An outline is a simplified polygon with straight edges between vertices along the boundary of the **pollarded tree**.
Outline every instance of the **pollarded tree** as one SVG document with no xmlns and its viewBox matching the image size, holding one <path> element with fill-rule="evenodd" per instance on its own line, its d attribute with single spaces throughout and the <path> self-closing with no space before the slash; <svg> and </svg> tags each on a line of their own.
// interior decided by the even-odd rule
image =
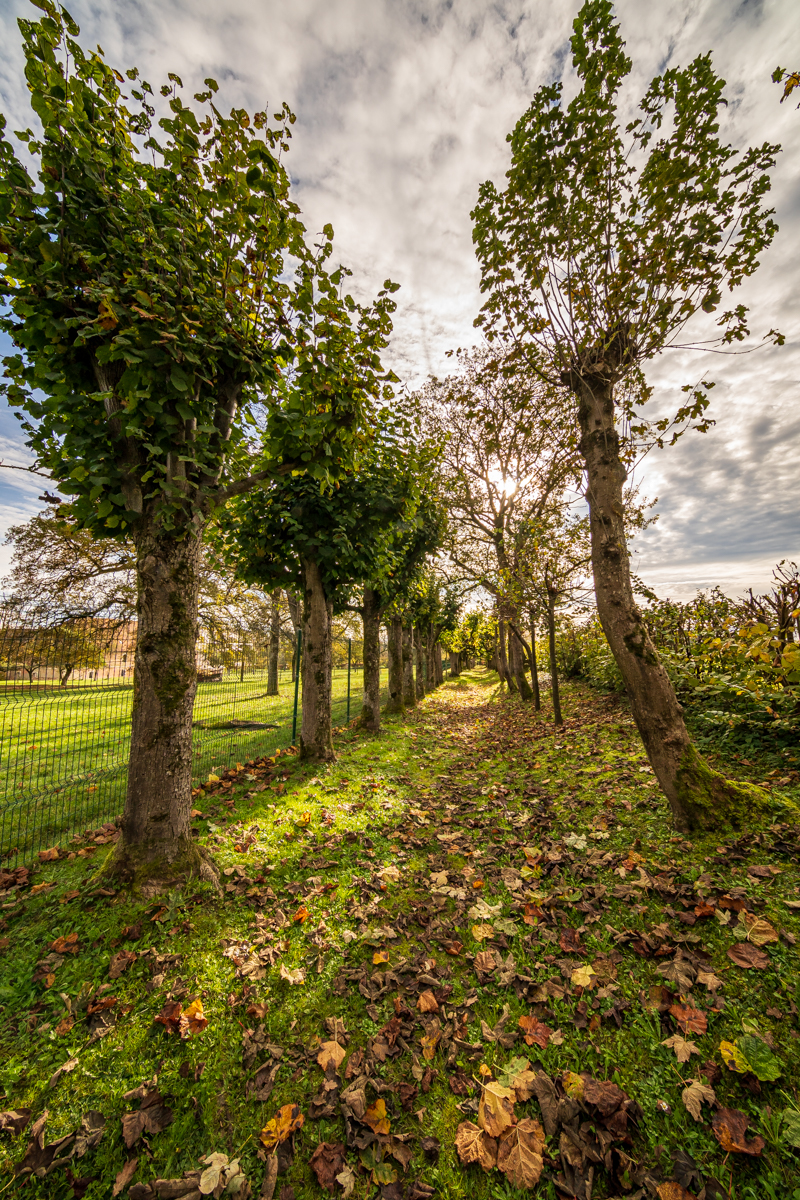
<svg viewBox="0 0 800 1200">
<path fill-rule="evenodd" d="M 571 56 L 582 87 L 568 106 L 562 103 L 560 83 L 541 87 L 509 138 L 512 156 L 504 191 L 485 182 L 474 213 L 474 236 L 487 298 L 478 321 L 488 335 L 512 340 L 525 367 L 571 390 L 587 481 L 594 581 L 599 617 L 623 677 L 646 752 L 680 829 L 704 828 L 744 817 L 760 796 L 712 771 L 692 746 L 674 690 L 654 648 L 632 590 L 624 525 L 623 486 L 627 475 L 619 425 L 642 438 L 647 429 L 633 410 L 643 364 L 686 337 L 685 325 L 698 312 L 714 313 L 726 294 L 755 271 L 777 228 L 763 202 L 778 147 L 768 144 L 738 152 L 718 137 L 724 82 L 714 73 L 710 54 L 700 55 L 685 69 L 671 68 L 653 80 L 634 120 L 622 128 L 618 93 L 631 68 L 609 0 L 586 0 L 574 24 Z M 651 432 L 660 443 L 670 426 L 674 436 L 692 420 L 706 428 L 707 385 L 692 389 L 673 420 L 659 421 Z M 746 309 L 740 304 L 718 317 L 719 335 L 703 345 L 720 348 L 740 342 L 748 334 Z"/>
<path fill-rule="evenodd" d="M 332 486 L 322 488 L 310 475 L 284 475 L 267 490 L 254 491 L 231 505 L 220 522 L 227 558 L 244 580 L 271 588 L 299 589 L 302 596 L 302 721 L 300 739 L 301 757 L 315 761 L 331 761 L 334 757 L 331 720 L 332 622 L 334 608 L 347 609 L 353 587 L 367 580 L 376 582 L 386 577 L 397 563 L 397 532 L 413 527 L 418 501 L 418 482 L 413 471 L 397 469 L 405 451 L 396 424 L 388 410 L 381 411 L 371 445 L 361 454 L 357 468 L 341 475 Z"/>
<path fill-rule="evenodd" d="M 281 470 L 307 471 L 325 482 L 339 475 L 360 438 L 363 412 L 381 386 L 380 348 L 385 344 L 393 302 L 386 292 L 367 310 L 340 296 L 341 274 L 326 272 L 331 230 L 316 255 L 308 250 L 282 159 L 294 118 L 285 105 L 271 126 L 266 114 L 234 110 L 226 118 L 215 105 L 213 80 L 186 105 L 177 75 L 161 88 L 165 115 L 157 122 L 153 89 L 131 69 L 127 80 L 105 62 L 101 52 L 85 53 L 74 21 L 50 0 L 36 0 L 45 17 L 21 23 L 28 85 L 42 134 L 23 133 L 31 174 L 0 129 L 0 255 L 5 265 L 0 291 L 6 310 L 1 323 L 20 352 L 5 358 L 8 401 L 24 410 L 28 443 L 61 491 L 69 493 L 73 518 L 100 537 L 131 538 L 136 556 L 138 638 L 128 786 L 122 831 L 107 869 L 150 889 L 191 873 L 214 879 L 217 871 L 190 839 L 191 716 L 196 687 L 197 588 L 202 536 L 212 511 Z M 303 387 L 287 387 L 287 376 L 303 380 Z"/>
</svg>

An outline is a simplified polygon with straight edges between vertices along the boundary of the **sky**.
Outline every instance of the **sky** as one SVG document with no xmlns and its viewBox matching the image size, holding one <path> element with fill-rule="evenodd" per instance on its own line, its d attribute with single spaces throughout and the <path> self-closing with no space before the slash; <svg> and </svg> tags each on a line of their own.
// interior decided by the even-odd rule
<svg viewBox="0 0 800 1200">
<path fill-rule="evenodd" d="M 288 165 L 308 230 L 333 223 L 338 257 L 353 270 L 352 291 L 365 300 L 389 277 L 401 284 L 388 362 L 409 388 L 448 369 L 447 351 L 479 340 L 472 323 L 480 308 L 479 272 L 472 245 L 470 213 L 484 178 L 502 184 L 509 157 L 506 136 L 540 85 L 562 79 L 567 100 L 576 89 L 568 41 L 578 4 L 556 0 L 297 0 L 104 0 L 73 0 L 69 10 L 82 27 L 82 43 L 99 43 L 119 70 L 136 64 L 156 90 L 170 70 L 181 76 L 190 96 L 209 74 L 219 82 L 221 105 L 277 109 L 285 99 L 297 115 Z M 765 141 L 782 143 L 770 193 L 780 231 L 756 275 L 735 293 L 749 307 L 755 341 L 774 326 L 786 336 L 786 345 L 731 358 L 671 350 L 647 366 L 656 411 L 678 406 L 683 383 L 695 383 L 704 372 L 716 382 L 709 413 L 718 423 L 707 435 L 688 434 L 673 448 L 650 453 L 636 472 L 643 495 L 655 500 L 659 519 L 634 544 L 634 570 L 659 593 L 688 600 L 698 588 L 719 584 L 730 594 L 767 587 L 773 565 L 780 559 L 800 559 L 800 524 L 797 499 L 800 474 L 800 320 L 800 113 L 769 78 L 775 66 L 800 67 L 800 28 L 795 0 L 664 0 L 658 4 L 622 0 L 615 7 L 633 66 L 624 97 L 631 110 L 653 76 L 711 49 L 715 68 L 727 81 L 722 133 L 738 148 Z M 0 106 L 13 130 L 32 124 L 15 19 L 36 14 L 26 0 L 0 0 Z M 0 467 L 0 532 L 37 510 L 44 481 Z M 0 459 L 21 464 L 28 457 L 14 417 L 5 409 L 0 412 Z M 10 552 L 0 546 L 0 573 Z"/>
</svg>

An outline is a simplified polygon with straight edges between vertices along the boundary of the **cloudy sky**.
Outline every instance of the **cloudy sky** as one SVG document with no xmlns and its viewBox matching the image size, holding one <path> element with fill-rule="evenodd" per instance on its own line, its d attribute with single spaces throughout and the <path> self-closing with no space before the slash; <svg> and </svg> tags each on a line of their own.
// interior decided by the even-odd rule
<svg viewBox="0 0 800 1200">
<path fill-rule="evenodd" d="M 366 298 L 388 276 L 402 284 L 390 357 L 395 371 L 411 386 L 446 367 L 445 351 L 476 341 L 472 323 L 480 304 L 469 214 L 482 179 L 502 180 L 508 159 L 507 134 L 539 85 L 563 78 L 567 98 L 575 88 L 567 44 L 578 3 L 546 0 L 249 0 L 103 0 L 73 0 L 69 8 L 82 27 L 82 41 L 102 44 L 109 61 L 120 69 L 137 64 L 155 88 L 171 69 L 181 75 L 190 95 L 209 74 L 219 81 L 223 104 L 276 108 L 285 98 L 298 116 L 289 164 L 309 229 L 333 223 L 340 256 L 354 271 L 353 288 Z M 650 365 L 656 405 L 667 406 L 706 369 L 716 381 L 711 412 L 718 425 L 707 435 L 688 435 L 672 450 L 653 453 L 639 468 L 644 493 L 658 499 L 659 522 L 639 540 L 636 562 L 640 574 L 662 594 L 686 596 L 717 581 L 730 591 L 767 584 L 772 564 L 785 557 L 800 559 L 798 484 L 800 480 L 800 294 L 800 114 L 769 80 L 775 66 L 800 67 L 800 33 L 795 0 L 623 0 L 616 8 L 633 63 L 627 98 L 634 103 L 653 75 L 711 49 L 716 68 L 728 82 L 723 132 L 737 146 L 768 140 L 783 143 L 771 193 L 781 231 L 755 277 L 738 294 L 751 308 L 755 335 L 777 325 L 788 338 L 783 348 L 730 359 L 671 352 Z M 13 129 L 30 125 L 15 19 L 35 12 L 24 0 L 0 0 L 0 105 Z M 0 531 L 39 507 L 40 480 L 0 469 Z M 0 458 L 21 463 L 26 456 L 12 415 L 0 411 Z"/>
</svg>

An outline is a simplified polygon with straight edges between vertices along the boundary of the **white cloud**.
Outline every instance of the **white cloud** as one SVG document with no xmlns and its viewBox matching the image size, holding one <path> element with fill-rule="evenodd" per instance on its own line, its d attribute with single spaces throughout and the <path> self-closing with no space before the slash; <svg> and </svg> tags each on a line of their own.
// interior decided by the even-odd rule
<svg viewBox="0 0 800 1200">
<path fill-rule="evenodd" d="M 276 108 L 285 98 L 298 114 L 289 164 L 310 230 L 332 221 L 341 258 L 354 269 L 353 288 L 366 297 L 389 276 L 402 284 L 390 357 L 397 373 L 411 385 L 447 367 L 446 350 L 475 341 L 472 323 L 480 302 L 469 215 L 483 178 L 501 180 L 507 160 L 506 136 L 538 85 L 564 75 L 567 95 L 574 86 L 566 50 L 575 6 L 516 0 L 292 0 L 230 0 L 223 6 L 209 0 L 124 0 L 117 4 L 80 0 L 70 5 L 88 43 L 98 41 L 119 67 L 137 64 L 155 86 L 173 69 L 193 92 L 208 74 L 219 79 L 223 104 Z M 772 194 L 781 230 L 757 275 L 740 293 L 752 307 L 754 333 L 776 325 L 787 334 L 787 346 L 749 358 L 713 359 L 715 431 L 703 438 L 689 434 L 676 448 L 646 461 L 641 473 L 645 491 L 660 496 L 661 521 L 641 540 L 642 570 L 679 580 L 800 554 L 800 537 L 790 504 L 797 487 L 797 427 L 792 403 L 800 378 L 800 305 L 793 290 L 800 252 L 800 115 L 792 103 L 778 104 L 779 92 L 769 77 L 777 63 L 795 68 L 786 47 L 796 46 L 796 0 L 665 0 L 659 5 L 626 0 L 616 6 L 634 66 L 627 94 L 634 103 L 654 73 L 713 48 L 715 66 L 728 81 L 723 133 L 738 145 L 767 140 L 784 142 Z M 0 18 L 0 96 L 13 128 L 30 123 L 14 16 L 35 14 L 23 0 L 7 0 Z M 657 405 L 673 404 L 683 383 L 695 381 L 708 363 L 675 351 L 651 365 Z"/>
</svg>

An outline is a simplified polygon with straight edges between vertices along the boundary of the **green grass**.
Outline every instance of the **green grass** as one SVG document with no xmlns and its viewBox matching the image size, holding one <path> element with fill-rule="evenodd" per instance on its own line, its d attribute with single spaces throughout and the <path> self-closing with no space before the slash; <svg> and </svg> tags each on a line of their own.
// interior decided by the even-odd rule
<svg viewBox="0 0 800 1200">
<path fill-rule="evenodd" d="M 198 799 L 197 833 L 223 868 L 224 897 L 197 886 L 167 898 L 165 911 L 93 888 L 90 874 L 106 851 L 86 844 L 87 858 L 44 864 L 31 882 L 54 885 L 36 896 L 27 891 L 2 898 L 0 950 L 0 1108 L 49 1109 L 47 1142 L 75 1129 L 83 1112 L 100 1109 L 109 1122 L 100 1145 L 71 1169 L 88 1177 L 87 1200 L 106 1196 L 125 1159 L 119 1117 L 137 1107 L 122 1095 L 154 1076 L 174 1112 L 174 1124 L 149 1137 L 134 1180 L 179 1176 L 212 1151 L 239 1154 L 257 1195 L 264 1169 L 257 1155 L 259 1132 L 282 1104 L 297 1103 L 305 1115 L 291 1168 L 279 1178 L 302 1200 L 323 1195 L 307 1163 L 318 1142 L 345 1140 L 340 1115 L 313 1121 L 308 1110 L 324 1079 L 315 1059 L 327 1018 L 342 1018 L 351 1037 L 342 1071 L 395 1014 L 394 998 L 414 1012 L 407 1052 L 374 1063 L 373 1078 L 390 1088 L 415 1080 L 413 1058 L 436 1073 L 406 1113 L 396 1092 L 384 1093 L 393 1132 L 412 1135 L 409 1173 L 447 1200 L 511 1196 L 503 1175 L 460 1165 L 452 1147 L 459 1122 L 475 1116 L 447 1083 L 457 1068 L 476 1079 L 481 1062 L 496 1074 L 514 1057 L 526 1055 L 554 1077 L 567 1070 L 617 1082 L 641 1107 L 643 1115 L 626 1152 L 660 1178 L 670 1178 L 672 1149 L 688 1152 L 731 1200 L 793 1197 L 799 1158 L 783 1138 L 779 1114 L 798 1103 L 798 915 L 784 903 L 798 898 L 797 830 L 778 826 L 752 832 L 689 841 L 673 833 L 625 705 L 576 684 L 565 688 L 563 730 L 501 693 L 493 676 L 477 672 L 443 686 L 375 738 L 347 728 L 337 736 L 338 763 L 326 769 L 305 767 L 289 754 L 278 755 L 261 792 L 246 770 L 232 774 Z M 640 956 L 631 943 L 666 923 L 673 945 L 704 954 L 721 981 L 722 1006 L 697 983 L 690 994 L 707 1015 L 708 1032 L 692 1036 L 700 1053 L 683 1065 L 662 1042 L 675 1031 L 674 1019 L 651 1008 L 651 988 L 666 984 L 658 969 L 673 956 Z M 703 895 L 716 901 L 734 888 L 782 933 L 765 970 L 742 970 L 727 957 L 736 933 L 715 918 L 681 922 Z M 767 1145 L 759 1158 L 724 1153 L 710 1131 L 710 1109 L 697 1124 L 682 1106 L 680 1091 L 708 1060 L 723 1070 L 715 1089 L 720 1104 L 743 1111 Z M 476 1059 L 452 1044 L 428 1063 L 421 1054 L 417 975 L 423 968 L 451 991 L 443 1007 L 466 1021 L 464 1041 L 479 1047 Z M 245 1011 L 251 1003 L 266 1003 L 265 1039 L 284 1050 L 274 1092 L 263 1105 L 246 1098 L 242 1032 L 261 1023 Z M 772 1043 L 783 1074 L 753 1095 L 744 1078 L 723 1067 L 719 1046 L 754 1027 Z M 64 1034 L 55 1030 L 81 994 L 108 984 L 108 963 L 123 944 L 140 957 L 104 994 L 117 997 L 116 1022 L 105 1036 L 93 1038 L 85 1014 Z M 545 1004 L 527 999 L 519 983 L 477 978 L 473 956 L 488 945 L 514 957 L 517 977 L 560 981 L 566 990 Z M 544 1050 L 518 1042 L 507 1049 L 485 1037 L 507 1004 L 513 1033 L 521 1015 L 534 1013 L 561 1035 Z M 169 997 L 201 998 L 210 1026 L 187 1041 L 169 1035 L 153 1020 Z M 602 998 L 575 990 L 559 967 L 619 955 L 612 990 Z M 479 943 L 466 910 L 480 896 L 516 926 Z M 76 933 L 80 950 L 64 957 L 53 982 L 32 980 L 53 939 Z M 241 978 L 226 950 L 272 950 L 260 979 Z M 23 1194 L 57 1200 L 72 1194 L 63 1169 L 26 1185 Z M 22 1159 L 28 1138 L 0 1134 L 0 1169 Z M 530 868 L 519 889 L 509 888 L 502 870 L 524 868 L 536 850 L 561 856 Z M 354 1148 L 350 1151 L 358 1199 L 376 1194 Z M 179 956 L 154 985 L 148 950 Z M 431 876 L 443 871 L 467 899 L 434 893 Z M 566 954 L 558 941 L 566 928 L 581 929 L 582 952 Z M 372 1001 L 369 981 L 394 969 L 398 980 Z M 433 1135 L 443 1144 L 437 1163 L 427 1160 L 417 1139 Z M 535 1195 L 556 1200 L 551 1160 Z M 305 983 L 294 987 L 280 976 L 280 967 L 305 970 Z M 119 943 L 122 928 L 142 920 L 141 940 Z M 77 1067 L 49 1088 L 55 1068 L 77 1055 Z M 615 1195 L 601 1169 L 593 1197 Z M 752 864 L 779 868 L 765 880 L 747 872 Z M 541 907 L 543 919 L 525 924 L 525 903 Z M 536 1100 L 517 1106 L 519 1115 L 539 1116 Z M 453 957 L 441 943 L 454 938 L 464 947 Z M 621 1001 L 621 1028 L 607 1015 Z M 373 955 L 385 949 L 389 964 L 374 965 Z"/>
<path fill-rule="evenodd" d="M 77 687 L 0 691 L 0 861 L 15 848 L 24 857 L 72 833 L 113 818 L 121 811 L 124 801 L 130 740 L 131 686 Z M 269 754 L 291 744 L 294 686 L 287 671 L 281 673 L 278 696 L 266 696 L 266 671 L 246 672 L 242 680 L 233 672 L 221 683 L 199 683 L 193 723 L 194 779 L 199 783 L 213 770 L 225 769 L 237 761 Z M 339 669 L 333 673 L 334 721 L 345 722 L 347 707 L 347 670 Z M 351 712 L 355 715 L 360 704 L 361 672 L 353 670 L 351 680 Z M 271 728 L 245 730 L 228 728 L 231 720 L 262 722 Z"/>
</svg>

